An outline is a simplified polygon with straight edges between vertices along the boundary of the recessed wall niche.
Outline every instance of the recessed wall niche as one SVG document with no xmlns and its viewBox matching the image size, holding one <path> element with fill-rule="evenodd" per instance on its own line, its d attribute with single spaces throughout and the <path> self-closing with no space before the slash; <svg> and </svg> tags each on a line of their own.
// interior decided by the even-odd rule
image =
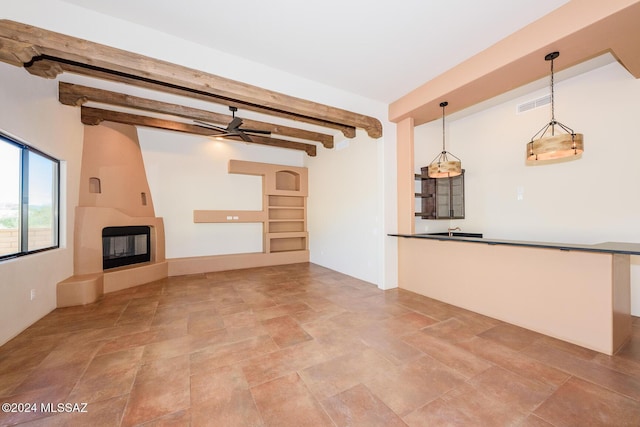
<svg viewBox="0 0 640 427">
<path fill-rule="evenodd" d="M 276 171 L 276 190 L 293 191 L 300 191 L 300 175 L 295 172 L 287 170 Z"/>
<path fill-rule="evenodd" d="M 89 191 L 90 193 L 99 194 L 101 193 L 101 182 L 99 178 L 95 177 L 90 177 L 89 180 Z"/>
<path fill-rule="evenodd" d="M 220 267 L 214 266 L 216 271 L 228 269 L 229 255 L 242 257 L 244 267 L 252 267 L 309 261 L 308 238 L 306 223 L 306 214 L 308 190 L 308 173 L 307 168 L 236 160 L 230 160 L 228 173 L 263 176 L 263 203 L 261 211 L 235 210 L 194 210 L 194 223 L 261 223 L 263 231 L 263 249 L 261 253 L 224 255 L 215 261 L 215 256 L 209 258 Z M 215 271 L 208 267 L 208 271 Z M 194 272 L 189 270 L 185 273 Z"/>
</svg>

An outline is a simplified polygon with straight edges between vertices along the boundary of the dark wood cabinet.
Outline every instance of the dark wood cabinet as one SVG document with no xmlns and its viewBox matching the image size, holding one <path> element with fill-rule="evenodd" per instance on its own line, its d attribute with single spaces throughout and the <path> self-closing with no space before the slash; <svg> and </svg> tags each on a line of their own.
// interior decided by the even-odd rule
<svg viewBox="0 0 640 427">
<path fill-rule="evenodd" d="M 421 174 L 416 174 L 415 179 L 420 182 L 420 192 L 414 194 L 421 199 L 421 211 L 414 214 L 424 219 L 464 219 L 465 215 L 464 204 L 464 179 L 465 171 L 462 169 L 462 174 L 455 177 L 447 178 L 429 178 L 427 174 L 427 167 L 421 169 Z"/>
</svg>

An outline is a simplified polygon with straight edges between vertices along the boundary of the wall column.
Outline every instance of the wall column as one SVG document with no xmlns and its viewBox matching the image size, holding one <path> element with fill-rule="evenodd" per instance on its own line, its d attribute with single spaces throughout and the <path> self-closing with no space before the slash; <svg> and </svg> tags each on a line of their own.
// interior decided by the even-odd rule
<svg viewBox="0 0 640 427">
<path fill-rule="evenodd" d="M 401 234 L 413 234 L 415 226 L 414 216 L 415 212 L 414 155 L 414 119 L 411 116 L 397 123 L 397 185 L 398 217 L 398 228 L 397 232 Z"/>
</svg>

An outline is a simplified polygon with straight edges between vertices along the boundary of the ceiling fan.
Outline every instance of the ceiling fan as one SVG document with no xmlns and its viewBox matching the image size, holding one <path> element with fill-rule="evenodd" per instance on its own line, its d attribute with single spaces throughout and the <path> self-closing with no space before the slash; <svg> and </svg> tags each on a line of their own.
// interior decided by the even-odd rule
<svg viewBox="0 0 640 427">
<path fill-rule="evenodd" d="M 270 135 L 271 131 L 241 128 L 243 122 L 241 118 L 235 116 L 235 112 L 239 109 L 237 107 L 229 106 L 229 109 L 232 113 L 232 119 L 226 128 L 221 127 L 205 122 L 195 120 L 195 122 L 198 126 L 215 130 L 221 132 L 213 135 L 217 137 L 231 137 L 235 136 L 239 137 L 246 142 L 252 142 L 249 134 L 259 134 Z"/>
</svg>

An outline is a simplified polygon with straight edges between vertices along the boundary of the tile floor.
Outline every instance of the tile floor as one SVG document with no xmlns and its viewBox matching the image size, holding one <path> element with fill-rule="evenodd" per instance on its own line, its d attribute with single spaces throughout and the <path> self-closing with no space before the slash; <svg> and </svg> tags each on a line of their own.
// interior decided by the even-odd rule
<svg viewBox="0 0 640 427">
<path fill-rule="evenodd" d="M 96 304 L 53 311 L 0 349 L 0 402 L 37 404 L 34 412 L 0 412 L 0 425 L 71 426 L 368 426 L 635 426 L 640 425 L 640 319 L 634 318 L 633 340 L 613 358 L 402 290 L 381 291 L 369 284 L 310 263 L 282 266 L 170 278 L 106 296 Z M 85 403 L 84 412 L 45 412 L 41 404 Z"/>
</svg>

